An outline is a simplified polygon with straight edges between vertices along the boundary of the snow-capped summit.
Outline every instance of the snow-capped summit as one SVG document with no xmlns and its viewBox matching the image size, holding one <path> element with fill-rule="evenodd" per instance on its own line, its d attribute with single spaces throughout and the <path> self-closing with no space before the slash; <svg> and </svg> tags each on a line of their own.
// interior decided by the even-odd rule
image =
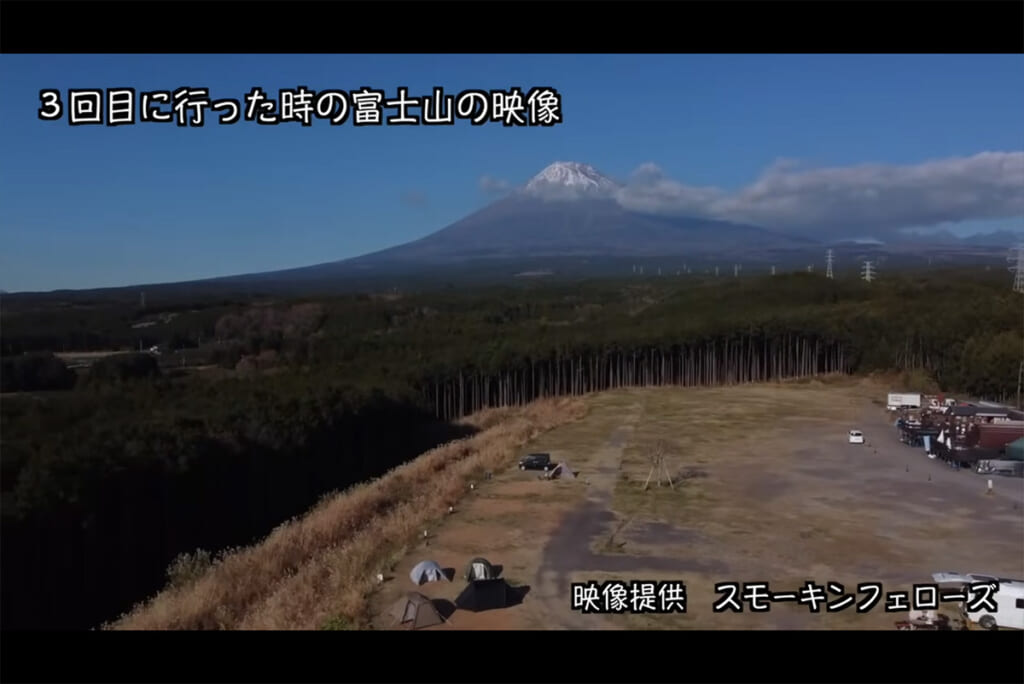
<svg viewBox="0 0 1024 684">
<path fill-rule="evenodd" d="M 526 194 L 548 198 L 603 197 L 609 196 L 620 186 L 615 181 L 605 176 L 589 165 L 577 162 L 559 161 L 548 166 L 530 180 L 523 189 Z"/>
</svg>

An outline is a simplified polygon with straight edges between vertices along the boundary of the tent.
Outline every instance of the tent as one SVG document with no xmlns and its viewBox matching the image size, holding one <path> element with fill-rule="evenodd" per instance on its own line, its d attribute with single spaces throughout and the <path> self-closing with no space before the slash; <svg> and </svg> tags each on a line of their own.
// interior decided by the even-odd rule
<svg viewBox="0 0 1024 684">
<path fill-rule="evenodd" d="M 507 607 L 508 603 L 508 585 L 504 579 L 487 579 L 471 581 L 455 600 L 456 607 L 462 610 L 476 612 Z"/>
<path fill-rule="evenodd" d="M 408 624 L 410 628 L 417 629 L 441 624 L 444 620 L 432 602 L 425 596 L 416 592 L 409 592 L 392 607 L 391 615 L 398 624 Z"/>
<path fill-rule="evenodd" d="M 1022 438 L 1012 442 L 1005 447 L 1005 460 L 1024 461 L 1024 438 Z"/>
<path fill-rule="evenodd" d="M 475 580 L 482 580 L 493 579 L 497 577 L 494 566 L 488 560 L 479 557 L 474 559 L 468 564 L 465 575 L 465 579 L 471 582 Z"/>
<path fill-rule="evenodd" d="M 436 562 L 427 560 L 419 563 L 411 570 L 410 577 L 414 584 L 419 585 L 435 581 L 449 581 L 442 569 Z"/>
<path fill-rule="evenodd" d="M 562 462 L 555 466 L 548 474 L 549 479 L 563 478 L 564 479 L 576 479 L 576 475 L 572 470 L 568 463 Z"/>
</svg>

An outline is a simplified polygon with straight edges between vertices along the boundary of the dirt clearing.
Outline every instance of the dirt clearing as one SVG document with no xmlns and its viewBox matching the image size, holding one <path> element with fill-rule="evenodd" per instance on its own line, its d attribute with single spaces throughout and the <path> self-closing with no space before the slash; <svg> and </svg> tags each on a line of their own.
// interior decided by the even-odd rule
<svg viewBox="0 0 1024 684">
<path fill-rule="evenodd" d="M 889 417 L 876 403 L 889 389 L 875 380 L 837 379 L 705 389 L 661 388 L 610 392 L 589 397 L 587 418 L 544 433 L 521 451 L 551 452 L 553 462 L 567 461 L 580 478 L 554 482 L 511 468 L 482 483 L 424 540 L 410 550 L 370 600 L 376 629 L 396 627 L 382 612 L 413 587 L 407 573 L 422 559 L 457 569 L 454 583 L 431 583 L 417 590 L 447 606 L 466 584 L 460 576 L 468 560 L 479 555 L 502 567 L 510 583 L 526 592 L 519 605 L 480 613 L 455 612 L 444 629 L 589 629 L 612 628 L 675 629 L 890 629 L 903 615 L 884 611 L 884 598 L 870 611 L 811 612 L 806 606 L 774 603 L 768 613 L 713 613 L 716 582 L 766 582 L 774 592 L 795 592 L 807 582 L 840 584 L 859 601 L 858 583 L 880 582 L 885 592 L 908 591 L 940 569 L 1024 577 L 1024 479 L 996 478 L 994 495 L 985 494 L 986 478 L 967 471 L 953 471 L 900 443 Z M 610 580 L 683 581 L 688 589 L 686 614 L 587 616 L 571 609 L 571 582 Z M 665 467 L 675 487 L 653 477 L 647 492 L 642 487 L 651 471 L 650 455 L 660 442 L 668 446 Z M 867 444 L 847 444 L 849 429 L 863 430 Z"/>
</svg>

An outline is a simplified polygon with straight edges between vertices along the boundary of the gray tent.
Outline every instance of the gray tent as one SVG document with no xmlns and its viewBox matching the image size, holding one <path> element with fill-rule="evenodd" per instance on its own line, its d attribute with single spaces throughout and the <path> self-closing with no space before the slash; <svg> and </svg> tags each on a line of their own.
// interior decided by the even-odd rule
<svg viewBox="0 0 1024 684">
<path fill-rule="evenodd" d="M 471 582 L 477 580 L 486 580 L 495 578 L 497 575 L 493 566 L 488 560 L 479 557 L 474 559 L 468 564 L 464 578 Z"/>
<path fill-rule="evenodd" d="M 412 630 L 441 624 L 444 620 L 432 602 L 425 596 L 416 592 L 410 592 L 392 606 L 391 615 L 398 624 L 408 625 Z"/>
<path fill-rule="evenodd" d="M 410 578 L 414 584 L 419 585 L 435 581 L 449 581 L 439 564 L 433 561 L 426 560 L 419 563 L 413 568 L 410 574 Z"/>
<path fill-rule="evenodd" d="M 1004 458 L 1007 460 L 1020 461 L 1024 461 L 1024 438 L 1022 438 L 1009 443 L 1005 448 L 1005 454 Z"/>
<path fill-rule="evenodd" d="M 569 464 L 565 462 L 561 462 L 547 474 L 549 479 L 576 479 L 576 475 L 572 470 Z"/>
</svg>

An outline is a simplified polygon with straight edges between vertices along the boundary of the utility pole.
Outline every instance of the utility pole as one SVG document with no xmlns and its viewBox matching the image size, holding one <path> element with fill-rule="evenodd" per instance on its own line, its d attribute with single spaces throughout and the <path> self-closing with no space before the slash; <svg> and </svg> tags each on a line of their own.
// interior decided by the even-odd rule
<svg viewBox="0 0 1024 684">
<path fill-rule="evenodd" d="M 833 250 L 828 248 L 826 255 L 826 277 L 829 279 L 833 279 Z"/>
<path fill-rule="evenodd" d="M 869 283 L 873 281 L 876 274 L 874 269 L 874 265 L 872 261 L 865 261 L 862 272 L 862 279 Z"/>
</svg>

